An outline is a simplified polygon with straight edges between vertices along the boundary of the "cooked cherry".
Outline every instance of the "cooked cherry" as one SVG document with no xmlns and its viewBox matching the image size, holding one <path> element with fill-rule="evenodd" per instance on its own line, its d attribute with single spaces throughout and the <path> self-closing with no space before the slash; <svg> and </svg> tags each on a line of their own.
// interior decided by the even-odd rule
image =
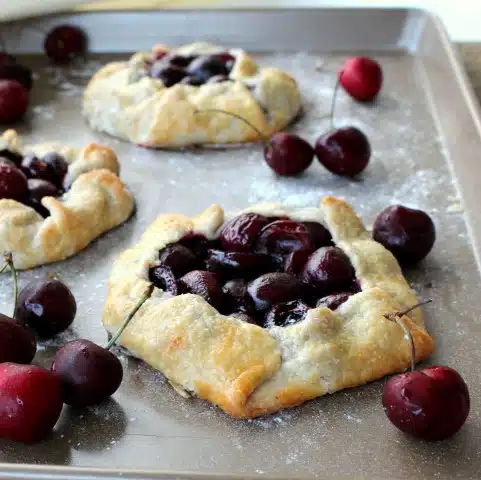
<svg viewBox="0 0 481 480">
<path fill-rule="evenodd" d="M 301 250 L 314 251 L 313 244 L 307 227 L 300 223 L 290 220 L 279 220 L 265 226 L 260 233 L 257 241 L 256 248 L 259 252 L 279 254 L 286 254 Z"/>
<path fill-rule="evenodd" d="M 44 42 L 44 48 L 47 56 L 54 62 L 60 64 L 65 64 L 78 57 L 84 57 L 87 49 L 87 37 L 83 31 L 78 27 L 71 25 L 61 25 L 52 29 L 47 35 Z"/>
<path fill-rule="evenodd" d="M 420 210 L 413 209 L 398 205 L 394 205 L 386 208 L 376 218 L 373 229 L 373 239 L 380 243 L 391 252 L 402 265 L 411 265 L 420 261 L 426 257 L 431 250 L 435 242 L 436 235 L 434 223 L 428 214 Z"/>
<path fill-rule="evenodd" d="M 346 302 L 354 293 L 352 292 L 341 292 L 329 295 L 322 298 L 317 301 L 316 306 L 318 308 L 324 307 L 328 308 L 333 311 L 337 309 L 340 305 Z"/>
<path fill-rule="evenodd" d="M 176 278 L 180 277 L 193 270 L 197 269 L 199 266 L 199 261 L 192 251 L 187 247 L 177 243 L 177 244 L 168 245 L 159 253 L 159 261 L 162 266 L 169 267 Z"/>
<path fill-rule="evenodd" d="M 308 259 L 312 252 L 312 250 L 298 250 L 290 253 L 286 256 L 283 269 L 285 273 L 288 273 L 294 275 L 300 275 Z"/>
<path fill-rule="evenodd" d="M 176 84 L 182 80 L 187 74 L 183 68 L 172 65 L 166 65 L 163 60 L 154 63 L 151 68 L 150 74 L 153 78 L 158 79 L 162 81 L 166 88 L 168 88 Z"/>
<path fill-rule="evenodd" d="M 321 224 L 317 222 L 311 221 L 305 221 L 301 222 L 307 229 L 311 238 L 314 248 L 317 249 L 324 246 L 329 246 L 333 245 L 331 233 Z"/>
<path fill-rule="evenodd" d="M 164 56 L 163 55 L 162 59 L 164 62 L 174 66 L 184 68 L 188 66 L 192 61 L 198 57 L 197 55 L 186 55 L 172 54 L 168 54 Z"/>
<path fill-rule="evenodd" d="M 276 304 L 266 313 L 265 318 L 264 325 L 266 328 L 270 328 L 274 326 L 279 326 L 284 327 L 298 323 L 304 319 L 309 309 L 308 305 L 300 300 L 295 300 L 287 302 Z"/>
<path fill-rule="evenodd" d="M 194 86 L 199 86 L 205 83 L 200 79 L 194 76 L 190 75 L 187 76 L 186 76 L 178 83 Z"/>
<path fill-rule="evenodd" d="M 60 415 L 63 404 L 61 383 L 58 377 L 49 371 L 33 365 L 20 365 L 15 363 L 7 362 L 0 364 L 0 438 L 29 443 L 41 440 L 52 430 Z"/>
<path fill-rule="evenodd" d="M 270 255 L 246 252 L 225 252 L 221 250 L 209 250 L 206 262 L 207 270 L 217 272 L 225 278 L 240 277 L 247 279 L 255 278 L 259 275 L 275 268 L 272 259 Z"/>
<path fill-rule="evenodd" d="M 62 187 L 63 181 L 68 169 L 68 165 L 65 159 L 60 155 L 54 152 L 51 152 L 40 158 L 31 153 L 25 155 L 22 162 L 22 169 L 29 178 L 36 178 L 48 181 L 60 188 Z"/>
<path fill-rule="evenodd" d="M 273 135 L 265 146 L 264 151 L 264 157 L 268 166 L 279 175 L 284 176 L 294 176 L 300 174 L 311 165 L 314 155 L 314 151 L 310 144 L 295 134 L 281 132 Z"/>
<path fill-rule="evenodd" d="M 230 80 L 228 76 L 226 75 L 215 75 L 215 76 L 208 78 L 210 79 L 206 82 L 207 84 L 222 83 Z"/>
<path fill-rule="evenodd" d="M 306 264 L 302 273 L 302 278 L 304 282 L 313 286 L 320 292 L 325 294 L 349 288 L 355 279 L 355 271 L 347 255 L 339 247 L 321 247 L 310 256 Z"/>
<path fill-rule="evenodd" d="M 228 316 L 236 318 L 244 322 L 257 325 L 257 324 L 253 318 L 249 315 L 243 312 L 234 312 L 236 313 L 232 313 Z"/>
<path fill-rule="evenodd" d="M 183 245 L 190 249 L 194 254 L 198 258 L 202 260 L 206 258 L 209 250 L 219 248 L 220 242 L 217 240 L 209 240 L 202 235 L 194 234 L 190 234 L 180 240 L 179 244 Z"/>
<path fill-rule="evenodd" d="M 440 440 L 450 437 L 460 429 L 467 419 L 470 408 L 470 398 L 468 388 L 460 374 L 453 369 L 446 366 L 432 366 L 423 369 L 391 377 L 384 386 L 382 401 L 385 412 L 391 422 L 399 429 L 416 437 L 428 440 Z"/>
<path fill-rule="evenodd" d="M 30 326 L 40 337 L 51 337 L 67 329 L 72 323 L 76 314 L 77 308 L 75 299 L 70 290 L 64 283 L 56 279 L 48 279 L 34 281 L 30 283 L 20 292 L 15 317 L 24 325 Z"/>
<path fill-rule="evenodd" d="M 0 199 L 10 199 L 22 202 L 27 198 L 28 192 L 28 188 L 27 179 L 21 171 L 15 167 L 4 163 L 0 163 Z"/>
<path fill-rule="evenodd" d="M 343 65 L 339 73 L 339 82 L 347 93 L 352 97 L 359 101 L 365 102 L 374 100 L 381 88 L 383 80 L 383 75 L 381 67 L 378 62 L 373 59 L 366 57 L 354 57 L 348 59 Z"/>
<path fill-rule="evenodd" d="M 169 267 L 163 266 L 157 266 L 150 269 L 149 274 L 149 280 L 158 288 L 175 296 L 179 294 L 179 290 L 177 281 L 172 271 Z"/>
<path fill-rule="evenodd" d="M 0 158 L 9 160 L 15 164 L 15 166 L 20 167 L 23 159 L 22 155 L 16 152 L 12 151 L 8 149 L 1 149 L 0 152 Z"/>
<path fill-rule="evenodd" d="M 294 276 L 286 273 L 269 273 L 261 276 L 251 282 L 248 287 L 248 292 L 253 300 L 257 310 L 265 310 L 278 303 L 287 302 L 299 299 L 303 293 L 303 287 L 301 282 Z"/>
<path fill-rule="evenodd" d="M 226 53 L 224 54 L 217 54 L 201 56 L 190 63 L 187 68 L 188 73 L 197 77 L 206 82 L 212 77 L 219 75 L 229 75 L 234 59 L 232 55 Z"/>
<path fill-rule="evenodd" d="M 51 370 L 61 379 L 65 404 L 77 407 L 83 407 L 100 403 L 117 391 L 122 381 L 123 375 L 122 365 L 118 358 L 110 351 L 88 340 L 79 340 L 69 341 L 57 351 Z"/>
<path fill-rule="evenodd" d="M 22 326 L 10 317 L 0 314 L 0 364 L 6 362 L 13 362 L 21 364 L 27 364 L 31 362 L 35 355 L 37 346 L 36 339 L 31 330 Z"/>
<path fill-rule="evenodd" d="M 33 84 L 33 80 L 32 73 L 30 69 L 20 64 L 14 63 L 2 63 L 0 66 L 0 80 L 10 80 L 15 81 L 22 85 L 26 90 L 31 90 Z"/>
<path fill-rule="evenodd" d="M 41 202 L 42 198 L 49 196 L 52 197 L 56 197 L 59 193 L 57 187 L 51 183 L 47 181 L 39 179 L 34 179 L 30 178 L 32 179 L 28 179 L 29 199 L 28 204 L 34 208 L 40 214 L 45 217 L 49 216 L 49 211 L 43 206 Z"/>
<path fill-rule="evenodd" d="M 225 283 L 222 289 L 224 296 L 224 305 L 228 312 L 234 312 L 253 313 L 255 309 L 254 304 L 247 290 L 247 284 L 244 279 L 234 279 Z"/>
<path fill-rule="evenodd" d="M 368 140 L 364 134 L 358 129 L 354 127 L 344 127 L 329 131 L 318 138 L 315 145 L 315 152 L 318 159 L 321 164 L 332 173 L 342 176 L 352 177 L 357 175 L 363 171 L 368 165 L 371 154 L 371 148 Z"/>
<path fill-rule="evenodd" d="M 261 231 L 270 221 L 265 216 L 253 213 L 244 213 L 233 218 L 226 223 L 224 225 L 220 231 L 219 238 L 222 248 L 226 250 L 241 251 L 253 251 L 258 236 Z"/>
<path fill-rule="evenodd" d="M 0 80 L 0 123 L 12 123 L 21 119 L 27 111 L 29 100 L 29 92 L 25 87 L 15 80 Z"/>
<path fill-rule="evenodd" d="M 179 285 L 183 293 L 189 293 L 201 296 L 206 301 L 217 309 L 222 307 L 223 294 L 221 285 L 217 273 L 198 270 L 193 271 L 188 273 L 179 280 Z"/>
</svg>

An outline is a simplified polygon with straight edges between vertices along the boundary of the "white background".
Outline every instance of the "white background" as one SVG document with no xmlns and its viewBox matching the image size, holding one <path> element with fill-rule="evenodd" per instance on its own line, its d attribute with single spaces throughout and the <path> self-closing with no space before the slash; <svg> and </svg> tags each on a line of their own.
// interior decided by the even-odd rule
<svg viewBox="0 0 481 480">
<path fill-rule="evenodd" d="M 282 7 L 320 7 L 325 6 L 346 7 L 359 7 L 374 6 L 381 7 L 404 6 L 426 8 L 438 14 L 446 25 L 448 32 L 453 40 L 459 42 L 481 42 L 481 0 L 371 0 L 238 0 L 206 0 L 204 5 L 212 7 L 218 6 L 251 7 L 277 6 Z M 0 0 L 0 20 L 22 15 L 52 11 L 57 9 L 89 2 L 78 0 Z M 189 6 L 189 3 L 199 6 L 200 1 L 179 0 L 163 1 L 159 0 L 157 4 L 167 4 L 171 6 Z M 132 4 L 143 4 L 142 0 L 131 0 Z M 154 0 L 145 4 L 156 4 Z"/>
</svg>

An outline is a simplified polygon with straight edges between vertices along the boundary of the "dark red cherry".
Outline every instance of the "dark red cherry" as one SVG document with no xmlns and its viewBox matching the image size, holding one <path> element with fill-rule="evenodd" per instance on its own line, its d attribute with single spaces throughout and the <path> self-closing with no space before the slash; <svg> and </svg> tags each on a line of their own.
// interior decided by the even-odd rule
<svg viewBox="0 0 481 480">
<path fill-rule="evenodd" d="M 60 155 L 54 152 L 50 152 L 40 158 L 32 153 L 29 153 L 24 156 L 22 163 L 22 169 L 29 178 L 36 178 L 48 181 L 61 188 L 63 184 L 63 180 L 68 170 L 68 165 L 65 159 Z"/>
<path fill-rule="evenodd" d="M 163 266 L 157 266 L 149 269 L 149 280 L 158 288 L 175 296 L 179 294 L 179 290 L 177 281 L 172 271 L 169 267 Z"/>
<path fill-rule="evenodd" d="M 265 216 L 253 213 L 243 213 L 233 218 L 224 224 L 220 231 L 219 238 L 221 246 L 224 250 L 241 251 L 253 251 L 259 234 L 265 225 L 266 225 L 270 222 Z"/>
<path fill-rule="evenodd" d="M 28 197 L 28 188 L 27 179 L 23 173 L 17 168 L 5 163 L 0 163 L 0 199 L 10 199 L 22 202 Z"/>
<path fill-rule="evenodd" d="M 188 73 L 197 77 L 204 82 L 206 82 L 212 77 L 219 75 L 224 75 L 228 76 L 234 60 L 233 56 L 227 53 L 220 54 L 216 54 L 200 56 L 190 63 L 187 68 Z"/>
<path fill-rule="evenodd" d="M 294 276 L 286 273 L 268 273 L 259 277 L 251 282 L 248 287 L 248 292 L 253 300 L 257 310 L 264 310 L 268 309 L 277 303 L 281 303 L 299 299 L 303 293 L 303 287 L 301 282 Z"/>
<path fill-rule="evenodd" d="M 257 324 L 253 318 L 249 315 L 245 313 L 241 312 L 234 312 L 236 313 L 232 313 L 228 316 L 236 318 L 246 323 L 254 324 L 257 325 Z"/>
<path fill-rule="evenodd" d="M 311 238 L 315 250 L 324 246 L 329 246 L 333 245 L 332 237 L 328 229 L 321 224 L 317 222 L 311 221 L 305 221 L 301 222 L 307 229 Z"/>
<path fill-rule="evenodd" d="M 250 314 L 255 311 L 254 304 L 247 290 L 247 284 L 244 279 L 238 279 L 240 278 L 227 281 L 222 288 L 224 296 L 224 306 L 228 312 L 242 312 Z"/>
<path fill-rule="evenodd" d="M 0 364 L 0 438 L 29 443 L 41 440 L 52 430 L 60 415 L 63 405 L 62 390 L 60 380 L 56 375 L 49 371 L 33 365 L 20 365 L 15 363 L 8 362 Z"/>
<path fill-rule="evenodd" d="M 260 233 L 256 245 L 256 250 L 263 253 L 287 254 L 295 251 L 306 250 L 312 252 L 314 249 L 310 234 L 306 226 L 300 223 L 290 220 L 279 220 L 265 226 Z"/>
<path fill-rule="evenodd" d="M 23 65 L 16 63 L 0 63 L 0 80 L 10 80 L 15 81 L 22 85 L 26 90 L 31 90 L 33 83 L 33 78 L 31 70 Z"/>
<path fill-rule="evenodd" d="M 333 173 L 341 176 L 352 177 L 357 175 L 363 171 L 367 166 L 369 162 L 371 154 L 371 148 L 368 139 L 360 130 L 355 127 L 344 127 L 332 130 L 320 136 L 317 140 L 315 146 L 315 153 L 320 163 L 328 170 Z"/>
<path fill-rule="evenodd" d="M 206 83 L 209 84 L 222 83 L 230 80 L 228 76 L 226 75 L 216 75 L 214 76 L 209 78 Z"/>
<path fill-rule="evenodd" d="M 69 288 L 62 281 L 55 279 L 49 279 L 45 280 L 36 280 L 26 285 L 20 292 L 15 317 L 21 324 L 26 325 L 33 329 L 40 337 L 49 338 L 67 329 L 72 323 L 75 317 L 77 309 L 76 301 Z"/>
<path fill-rule="evenodd" d="M 205 300 L 215 308 L 221 308 L 222 304 L 223 296 L 221 284 L 217 273 L 198 270 L 193 271 L 188 273 L 179 280 L 179 285 L 181 289 L 182 293 L 189 293 L 201 296 Z"/>
<path fill-rule="evenodd" d="M 321 247 L 312 254 L 306 264 L 302 273 L 302 280 L 306 283 L 311 285 L 324 294 L 350 288 L 355 279 L 355 271 L 347 255 L 339 247 Z"/>
<path fill-rule="evenodd" d="M 376 60 L 366 57 L 354 57 L 346 60 L 340 70 L 338 75 L 340 84 L 349 95 L 355 99 L 362 102 L 368 102 L 374 100 L 378 94 L 382 86 L 383 78 L 382 70 L 380 65 Z"/>
<path fill-rule="evenodd" d="M 30 178 L 32 179 L 28 179 L 29 199 L 28 204 L 44 217 L 49 216 L 49 211 L 43 206 L 41 202 L 42 198 L 49 196 L 52 197 L 56 197 L 59 193 L 59 192 L 56 186 L 49 182 L 44 180 Z"/>
<path fill-rule="evenodd" d="M 27 111 L 29 100 L 29 93 L 27 89 L 18 82 L 14 80 L 0 80 L 0 123 L 12 123 L 21 119 Z"/>
<path fill-rule="evenodd" d="M 112 352 L 88 340 L 79 339 L 66 343 L 57 352 L 51 369 L 61 380 L 65 404 L 77 407 L 83 407 L 100 403 L 117 391 L 123 379 L 123 370 L 121 362 Z"/>
<path fill-rule="evenodd" d="M 329 295 L 322 298 L 317 301 L 316 306 L 318 308 L 325 307 L 331 310 L 335 311 L 339 306 L 347 301 L 354 293 L 352 292 L 340 292 L 333 294 Z"/>
<path fill-rule="evenodd" d="M 376 218 L 373 228 L 373 239 L 380 243 L 394 255 L 400 264 L 405 265 L 412 265 L 417 263 L 426 257 L 431 250 L 435 242 L 436 237 L 435 226 L 432 220 L 428 214 L 420 210 L 413 209 L 398 205 L 394 205 L 386 208 Z"/>
<path fill-rule="evenodd" d="M 312 250 L 298 250 L 290 253 L 286 256 L 283 269 L 285 273 L 288 273 L 297 276 L 301 274 L 306 263 L 308 259 L 312 252 Z"/>
<path fill-rule="evenodd" d="M 161 80 L 166 88 L 168 88 L 176 84 L 182 80 L 187 74 L 183 68 L 172 65 L 166 65 L 164 61 L 162 60 L 156 62 L 152 65 L 150 73 L 151 77 Z"/>
<path fill-rule="evenodd" d="M 272 258 L 268 255 L 248 252 L 227 252 L 220 250 L 209 250 L 206 262 L 207 270 L 218 273 L 225 278 L 241 277 L 247 279 L 255 278 L 259 275 L 275 268 Z"/>
<path fill-rule="evenodd" d="M 164 62 L 169 64 L 173 66 L 184 68 L 188 66 L 192 61 L 198 57 L 197 55 L 186 55 L 172 54 L 168 54 L 164 56 L 163 55 L 162 59 Z"/>
<path fill-rule="evenodd" d="M 0 52 L 0 65 L 12 65 L 17 63 L 17 61 L 16 57 L 12 55 L 5 52 Z"/>
<path fill-rule="evenodd" d="M 304 319 L 309 309 L 308 305 L 300 300 L 296 300 L 288 302 L 276 304 L 266 313 L 264 325 L 266 329 L 275 326 L 279 326 L 284 327 L 298 323 Z"/>
<path fill-rule="evenodd" d="M 198 259 L 205 259 L 209 250 L 219 248 L 220 244 L 219 240 L 209 240 L 202 235 L 195 234 L 191 234 L 186 236 L 179 241 L 179 244 L 183 245 L 190 249 Z"/>
<path fill-rule="evenodd" d="M 13 362 L 21 364 L 27 364 L 31 362 L 35 355 L 37 347 L 36 339 L 31 330 L 22 326 L 10 317 L 0 314 L 0 364 L 6 362 Z"/>
<path fill-rule="evenodd" d="M 467 385 L 459 373 L 450 367 L 444 366 L 431 366 L 423 369 L 394 376 L 387 381 L 384 387 L 382 401 L 385 412 L 391 422 L 402 431 L 419 438 L 430 440 L 440 440 L 450 437 L 460 429 L 467 419 L 470 408 L 470 398 Z"/>
<path fill-rule="evenodd" d="M 176 278 L 180 277 L 191 271 L 196 269 L 200 266 L 197 258 L 191 250 L 185 246 L 178 243 L 176 244 L 168 245 L 159 253 L 159 261 L 161 266 L 169 267 Z"/>
<path fill-rule="evenodd" d="M 83 30 L 73 25 L 61 25 L 52 29 L 47 35 L 44 42 L 44 49 L 47 56 L 55 63 L 60 64 L 64 64 L 68 63 L 74 59 L 85 56 L 87 49 L 87 37 Z"/>
<path fill-rule="evenodd" d="M 3 160 L 10 160 L 15 166 L 20 167 L 23 159 L 23 155 L 8 149 L 1 149 L 0 152 L 0 158 Z"/>
<path fill-rule="evenodd" d="M 264 157 L 266 162 L 273 171 L 282 176 L 294 176 L 300 174 L 311 165 L 314 155 L 314 151 L 310 144 L 296 135 L 284 132 L 280 132 L 273 135 L 264 148 Z"/>
<path fill-rule="evenodd" d="M 183 77 L 182 80 L 178 83 L 194 86 L 199 86 L 204 84 L 204 82 L 200 79 L 194 76 L 190 75 Z"/>
</svg>

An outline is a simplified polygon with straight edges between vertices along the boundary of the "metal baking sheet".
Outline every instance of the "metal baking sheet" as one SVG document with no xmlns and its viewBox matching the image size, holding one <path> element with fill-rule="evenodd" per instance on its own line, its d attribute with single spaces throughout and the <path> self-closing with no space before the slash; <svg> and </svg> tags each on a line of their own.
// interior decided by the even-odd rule
<svg viewBox="0 0 481 480">
<path fill-rule="evenodd" d="M 459 370 L 468 381 L 473 405 L 467 424 L 455 437 L 440 443 L 427 443 L 403 436 L 385 419 L 380 400 L 383 381 L 330 395 L 274 415 L 250 421 L 232 420 L 203 400 L 180 398 L 159 374 L 137 360 L 120 355 L 126 371 L 122 387 L 110 402 L 81 412 L 66 408 L 53 434 L 43 442 L 29 447 L 0 440 L 0 478 L 52 478 L 59 479 L 114 478 L 305 478 L 352 476 L 390 478 L 479 478 L 481 467 L 480 403 L 481 395 L 481 318 L 479 257 L 481 237 L 481 210 L 479 206 L 479 154 L 481 147 L 479 110 L 456 54 L 437 19 L 418 10 L 342 10 L 109 12 L 47 17 L 2 26 L 2 35 L 9 49 L 22 55 L 37 75 L 29 117 L 19 128 L 29 142 L 56 139 L 79 145 L 93 140 L 114 147 L 122 162 L 122 175 L 137 197 L 138 212 L 127 224 L 103 236 L 73 259 L 21 274 L 21 283 L 53 271 L 71 286 L 78 302 L 78 314 L 72 330 L 41 346 L 34 362 L 48 366 L 56 347 L 68 339 L 84 336 L 101 343 L 107 339 L 100 322 L 111 264 L 120 251 L 133 243 L 160 212 L 196 213 L 216 201 L 233 210 L 261 201 L 278 200 L 293 205 L 316 205 L 323 195 L 332 194 L 347 198 L 370 226 L 377 212 L 395 201 L 427 210 L 436 222 L 438 238 L 433 252 L 420 267 L 405 273 L 420 296 L 435 299 L 426 309 L 427 325 L 438 345 L 429 362 L 447 364 Z M 303 94 L 304 115 L 292 129 L 312 141 L 327 128 L 326 117 L 338 67 L 347 54 L 362 52 L 377 57 L 385 68 L 385 87 L 375 105 L 359 105 L 341 93 L 337 107 L 337 125 L 353 124 L 363 129 L 372 142 L 374 159 L 360 179 L 352 181 L 332 176 L 315 162 L 303 177 L 277 180 L 264 165 L 260 145 L 233 150 L 173 152 L 145 150 L 88 130 L 79 113 L 82 89 L 92 73 L 103 63 L 159 42 L 178 44 L 201 39 L 249 49 L 262 64 L 279 66 L 297 77 Z M 64 20 L 82 25 L 89 32 L 91 53 L 87 64 L 64 68 L 51 67 L 41 54 L 42 32 Z M 11 281 L 5 277 L 0 280 L 0 311 L 8 312 L 11 307 Z"/>
</svg>

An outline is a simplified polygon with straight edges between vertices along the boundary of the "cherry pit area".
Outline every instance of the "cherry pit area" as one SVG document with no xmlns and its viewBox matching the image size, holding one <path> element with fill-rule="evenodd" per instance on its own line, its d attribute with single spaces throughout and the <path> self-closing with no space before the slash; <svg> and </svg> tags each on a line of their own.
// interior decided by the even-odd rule
<svg viewBox="0 0 481 480">
<path fill-rule="evenodd" d="M 87 338 L 101 345 L 108 339 L 101 322 L 111 267 L 120 252 L 133 245 L 160 212 L 196 215 L 215 202 L 231 213 L 260 202 L 281 202 L 294 207 L 317 206 L 324 195 L 333 195 L 348 200 L 370 230 L 377 214 L 389 205 L 400 204 L 428 212 L 435 223 L 437 238 L 432 252 L 416 267 L 403 270 L 418 298 L 434 300 L 424 307 L 426 327 L 435 340 L 435 350 L 426 365 L 447 364 L 460 372 L 471 390 L 471 411 L 464 428 L 445 442 L 426 442 L 406 437 L 389 423 L 382 409 L 381 396 L 386 379 L 323 397 L 289 410 L 252 420 L 233 420 L 205 401 L 180 397 L 159 372 L 125 353 L 118 354 L 124 369 L 124 381 L 115 395 L 104 404 L 82 410 L 66 407 L 53 433 L 36 445 L 23 445 L 0 440 L 0 479 L 22 475 L 34 478 L 76 479 L 81 478 L 276 478 L 303 479 L 346 476 L 377 478 L 476 478 L 481 468 L 481 348 L 481 307 L 480 294 L 481 212 L 476 185 L 481 144 L 479 111 L 455 53 L 438 21 L 423 11 L 407 10 L 290 10 L 226 11 L 98 12 L 44 17 L 9 23 L 1 33 L 10 50 L 34 72 L 35 86 L 30 93 L 30 106 L 25 121 L 14 126 L 29 144 L 55 139 L 78 147 L 92 141 L 109 146 L 119 155 L 121 176 L 136 197 L 136 213 L 129 221 L 99 238 L 88 248 L 69 260 L 22 272 L 19 286 L 52 272 L 70 287 L 77 301 L 77 316 L 69 329 L 39 346 L 35 364 L 49 366 L 58 346 L 76 338 Z M 182 151 L 145 149 L 90 130 L 81 115 L 82 92 L 89 79 L 104 63 L 126 58 L 157 43 L 180 45 L 200 40 L 247 50 L 261 66 L 275 66 L 296 77 L 302 97 L 302 115 L 288 129 L 313 144 L 318 135 L 329 128 L 328 114 L 338 68 L 351 54 L 371 56 L 381 63 L 384 75 L 383 89 L 373 104 L 354 103 L 344 91 L 337 94 L 336 125 L 352 125 L 365 132 L 373 152 L 368 167 L 355 179 L 333 175 L 315 162 L 298 177 L 277 177 L 263 160 L 261 144 L 224 148 L 191 149 Z M 52 66 L 42 52 L 42 33 L 61 23 L 74 23 L 88 32 L 89 53 L 85 61 L 66 66 Z M 0 277 L 0 312 L 11 311 L 12 279 L 6 275 Z"/>
</svg>

